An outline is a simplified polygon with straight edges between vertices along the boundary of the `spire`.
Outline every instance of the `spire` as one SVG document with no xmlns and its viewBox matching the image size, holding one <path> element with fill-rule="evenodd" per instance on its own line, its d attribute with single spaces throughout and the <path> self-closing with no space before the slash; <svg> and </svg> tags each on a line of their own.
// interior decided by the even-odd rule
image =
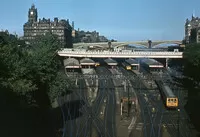
<svg viewBox="0 0 200 137">
<path fill-rule="evenodd" d="M 193 10 L 192 19 L 193 21 L 195 18 L 195 10 Z"/>
<path fill-rule="evenodd" d="M 34 2 L 31 6 L 31 9 L 35 9 L 35 7 Z"/>
<path fill-rule="evenodd" d="M 74 21 L 72 21 L 72 28 L 74 31 Z"/>
<path fill-rule="evenodd" d="M 193 10 L 193 17 L 195 17 L 195 10 Z"/>
</svg>

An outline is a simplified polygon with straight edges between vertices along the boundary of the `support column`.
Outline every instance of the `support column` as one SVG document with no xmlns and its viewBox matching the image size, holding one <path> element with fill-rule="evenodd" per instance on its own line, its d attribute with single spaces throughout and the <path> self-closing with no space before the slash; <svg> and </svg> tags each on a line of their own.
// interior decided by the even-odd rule
<svg viewBox="0 0 200 137">
<path fill-rule="evenodd" d="M 166 58 L 166 66 L 165 64 L 166 68 L 168 68 L 168 62 L 169 58 Z"/>
</svg>

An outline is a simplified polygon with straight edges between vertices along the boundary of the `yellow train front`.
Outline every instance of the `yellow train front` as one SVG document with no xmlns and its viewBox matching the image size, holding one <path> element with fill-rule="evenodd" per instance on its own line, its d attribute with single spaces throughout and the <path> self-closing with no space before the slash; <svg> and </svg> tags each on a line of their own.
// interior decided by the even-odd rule
<svg viewBox="0 0 200 137">
<path fill-rule="evenodd" d="M 128 64 L 124 62 L 122 64 L 125 69 L 127 70 L 131 70 L 131 65 Z"/>
<path fill-rule="evenodd" d="M 178 106 L 178 99 L 174 94 L 171 89 L 168 85 L 164 85 L 163 84 L 161 93 L 163 94 L 165 102 L 166 107 L 169 108 L 177 108 Z"/>
<path fill-rule="evenodd" d="M 166 107 L 171 108 L 177 108 L 178 106 L 178 98 L 176 97 L 174 98 L 166 98 L 165 102 L 166 104 L 165 103 Z"/>
<path fill-rule="evenodd" d="M 161 80 L 157 80 L 155 81 L 158 87 L 160 92 L 163 99 L 164 105 L 168 108 L 177 108 L 179 104 L 178 105 L 179 101 L 178 103 L 178 97 L 174 95 L 174 94 L 170 87 L 162 82 Z"/>
<path fill-rule="evenodd" d="M 95 67 L 100 66 L 100 64 L 101 63 L 97 62 L 95 63 Z"/>
</svg>

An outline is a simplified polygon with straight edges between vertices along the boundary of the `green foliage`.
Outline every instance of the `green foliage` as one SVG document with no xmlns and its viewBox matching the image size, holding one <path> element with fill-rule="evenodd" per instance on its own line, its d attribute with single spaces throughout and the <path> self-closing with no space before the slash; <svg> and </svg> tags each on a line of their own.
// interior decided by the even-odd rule
<svg viewBox="0 0 200 137">
<path fill-rule="evenodd" d="M 0 85 L 7 88 L 11 89 L 15 92 L 18 92 L 19 94 L 23 94 L 27 92 L 35 90 L 36 88 L 33 84 L 31 80 L 27 79 L 26 76 L 29 72 L 26 66 L 26 63 L 24 59 L 23 61 L 23 54 L 20 50 L 18 45 L 16 45 L 17 41 L 17 39 L 12 37 L 11 38 L 9 34 L 3 33 L 1 34 L 0 35 L 1 40 L 0 49 L 0 67 Z"/>
<path fill-rule="evenodd" d="M 29 64 L 30 69 L 34 75 L 33 74 L 33 79 L 39 82 L 43 83 L 47 83 L 51 81 L 55 76 L 61 64 L 59 60 L 57 55 L 57 51 L 59 48 L 59 46 L 60 44 L 55 36 L 48 34 L 49 35 L 39 37 L 36 39 L 36 43 L 32 45 L 30 57 Z"/>
<path fill-rule="evenodd" d="M 58 55 L 57 56 L 57 52 L 60 48 L 60 44 L 56 36 L 50 34 L 46 34 L 45 36 L 38 37 L 36 40 L 35 44 L 32 45 L 32 48 L 31 55 L 29 63 L 30 69 L 34 75 L 32 77 L 36 84 L 41 83 L 38 85 L 47 85 L 47 87 L 48 91 L 43 91 L 48 93 L 46 94 L 49 95 L 49 99 L 52 101 L 58 96 L 67 92 L 66 88 L 69 83 L 69 79 L 67 79 L 64 73 L 60 72 L 62 67 L 61 62 Z"/>
<path fill-rule="evenodd" d="M 191 30 L 190 43 L 196 43 L 197 37 L 197 29 L 193 29 Z"/>
<path fill-rule="evenodd" d="M 50 98 L 51 102 L 52 103 L 56 97 L 57 98 L 59 96 L 61 96 L 68 93 L 70 88 L 72 85 L 72 84 L 69 79 L 65 76 L 64 72 L 58 72 L 55 78 L 55 80 L 54 78 L 52 82 L 51 80 L 50 86 L 50 90 L 48 94 Z"/>
<path fill-rule="evenodd" d="M 183 39 L 182 42 L 182 44 L 186 44 L 186 39 Z"/>
<path fill-rule="evenodd" d="M 35 39 L 34 43 L 29 46 L 29 48 L 25 45 L 24 41 L 19 40 L 15 37 L 11 36 L 7 33 L 0 33 L 0 86 L 9 89 L 14 92 L 20 95 L 26 96 L 26 100 L 37 100 L 39 96 L 52 100 L 59 95 L 67 92 L 67 85 L 69 84 L 69 80 L 66 78 L 64 73 L 61 73 L 62 69 L 60 58 L 57 54 L 57 52 L 61 45 L 58 40 L 57 37 L 51 34 L 46 34 L 45 36 L 41 36 Z M 48 100 L 43 99 L 44 103 L 48 104 Z M 40 105 L 42 102 L 40 97 L 40 99 Z M 43 97 L 46 96 L 48 97 Z"/>
<path fill-rule="evenodd" d="M 200 78 L 200 72 L 199 74 L 200 68 L 200 44 L 190 44 L 188 45 L 187 45 L 185 50 L 183 54 L 184 60 L 184 75 L 189 79 L 186 81 L 191 81 L 192 85 L 190 83 L 190 85 L 194 87 L 199 86 Z"/>
</svg>

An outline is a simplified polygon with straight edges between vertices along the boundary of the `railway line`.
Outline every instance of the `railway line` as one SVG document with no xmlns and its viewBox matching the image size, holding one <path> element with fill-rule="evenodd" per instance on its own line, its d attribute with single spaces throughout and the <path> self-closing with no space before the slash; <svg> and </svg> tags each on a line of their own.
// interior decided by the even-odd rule
<svg viewBox="0 0 200 137">
<path fill-rule="evenodd" d="M 105 83 L 106 83 L 105 85 L 107 94 L 106 98 L 107 102 L 106 100 L 106 105 L 104 115 L 104 126 L 108 134 L 105 135 L 108 137 L 116 137 L 116 127 L 115 123 L 116 107 L 116 98 L 114 89 L 114 85 L 112 80 L 111 78 L 109 79 L 105 79 Z M 111 75 L 111 72 L 105 67 L 100 67 L 97 69 L 101 69 L 102 72 L 107 75 Z"/>
<path fill-rule="evenodd" d="M 180 118 L 184 117 L 184 113 L 180 112 L 180 116 L 177 115 L 179 115 L 177 110 L 167 110 L 163 104 L 162 99 L 161 100 L 157 100 L 154 98 L 160 94 L 160 92 L 155 90 L 153 94 L 149 93 L 148 89 L 145 90 L 144 88 L 140 89 L 140 87 L 145 87 L 145 85 L 141 83 L 143 82 L 137 83 L 140 81 L 138 80 L 131 80 L 132 85 L 135 89 L 137 92 L 138 97 L 141 109 L 142 121 L 143 119 L 144 125 L 143 129 L 144 133 L 144 136 L 148 136 L 157 137 L 155 136 L 161 137 L 162 133 L 161 132 L 162 126 L 165 125 L 165 126 L 172 137 L 177 137 L 177 133 L 181 137 L 190 137 L 190 132 L 186 123 Z M 121 71 L 125 74 L 124 75 L 130 76 L 132 72 L 128 71 L 121 67 Z M 153 75 L 148 73 L 146 70 L 143 70 L 144 74 Z M 155 111 L 156 112 L 152 113 L 151 109 L 155 107 Z M 182 105 L 181 109 L 184 106 Z M 135 75 L 137 74 L 133 74 L 131 75 Z M 142 77 L 140 80 L 142 81 Z M 169 79 L 171 78 L 166 78 Z"/>
<path fill-rule="evenodd" d="M 115 88 L 113 82 L 113 77 L 111 73 L 107 67 L 103 66 L 97 66 L 96 70 L 98 77 L 102 77 L 98 81 L 98 90 L 97 95 L 91 105 L 88 101 L 87 92 L 87 86 L 83 78 L 78 80 L 79 86 L 74 93 L 77 97 L 72 97 L 71 101 L 75 100 L 79 100 L 79 104 L 73 106 L 69 104 L 65 105 L 65 114 L 68 119 L 65 124 L 65 137 L 89 137 L 93 135 L 93 131 L 99 137 L 116 137 L 116 124 L 115 120 L 116 110 L 116 101 Z M 127 78 L 126 83 L 128 86 L 132 86 L 136 92 L 141 109 L 141 121 L 138 122 L 142 125 L 142 128 L 144 137 L 162 137 L 162 129 L 164 125 L 171 137 L 177 137 L 178 133 L 180 137 L 191 137 L 190 130 L 188 127 L 187 122 L 188 117 L 184 111 L 184 107 L 183 100 L 184 97 L 180 90 L 175 90 L 174 92 L 179 99 L 179 107 L 180 111 L 174 110 L 169 110 L 164 106 L 162 98 L 160 98 L 160 93 L 157 87 L 148 88 L 148 82 L 154 83 L 154 79 L 150 79 L 153 77 L 163 79 L 165 83 L 169 84 L 169 75 L 167 77 L 165 81 L 165 72 L 162 72 L 160 76 L 155 73 L 150 73 L 145 69 L 141 69 L 144 76 L 138 75 L 137 70 L 127 70 L 126 66 L 116 68 L 123 74 L 125 79 Z M 103 120 L 100 115 L 103 106 L 105 106 L 103 117 Z M 128 94 L 132 96 L 133 93 L 123 92 L 124 95 Z M 170 88 L 178 88 L 172 85 L 170 85 Z M 75 119 L 76 115 L 80 116 Z M 77 109 L 73 109 L 74 106 Z"/>
</svg>

